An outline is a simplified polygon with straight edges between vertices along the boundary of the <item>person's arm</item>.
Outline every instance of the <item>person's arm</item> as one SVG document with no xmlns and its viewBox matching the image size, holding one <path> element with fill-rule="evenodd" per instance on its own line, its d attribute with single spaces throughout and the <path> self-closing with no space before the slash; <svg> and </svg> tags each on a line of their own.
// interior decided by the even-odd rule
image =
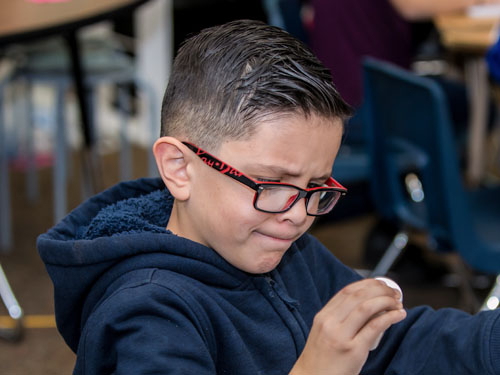
<svg viewBox="0 0 500 375">
<path fill-rule="evenodd" d="M 409 21 L 416 21 L 429 19 L 438 14 L 462 10 L 472 5 L 495 3 L 500 3 L 500 0 L 389 0 L 392 5 L 401 16 Z"/>
<path fill-rule="evenodd" d="M 407 318 L 400 323 L 391 327 L 384 336 L 378 348 L 369 358 L 360 374 L 388 373 L 393 374 L 477 374 L 492 375 L 500 373 L 500 311 L 489 311 L 471 315 L 461 310 L 448 308 L 438 310 L 434 310 L 429 307 L 422 306 L 408 310 Z"/>
<path fill-rule="evenodd" d="M 182 297 L 160 285 L 151 283 L 123 288 L 109 296 L 91 315 L 85 326 L 77 353 L 77 364 L 74 373 L 79 375 L 110 374 L 118 375 L 165 374 L 183 374 L 214 375 L 216 371 L 210 352 L 210 339 L 206 334 L 211 331 L 206 328 Z"/>
<path fill-rule="evenodd" d="M 429 307 L 422 306 L 408 310 L 406 315 L 394 301 L 398 296 L 381 289 L 376 280 L 367 279 L 352 284 L 341 290 L 317 315 L 304 349 L 291 371 L 289 375 L 352 374 L 371 374 L 380 373 L 403 374 L 479 374 L 492 375 L 500 373 L 500 311 L 490 311 L 472 315 L 457 309 L 443 309 L 435 311 Z M 381 333 L 385 333 L 375 351 L 370 351 Z"/>
</svg>

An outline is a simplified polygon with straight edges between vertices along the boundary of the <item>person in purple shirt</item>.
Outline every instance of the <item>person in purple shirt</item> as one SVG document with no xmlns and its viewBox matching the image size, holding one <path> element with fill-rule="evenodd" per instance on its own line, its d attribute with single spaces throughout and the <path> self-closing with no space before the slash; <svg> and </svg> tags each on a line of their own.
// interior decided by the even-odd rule
<svg viewBox="0 0 500 375">
<path fill-rule="evenodd" d="M 348 1 L 328 0 L 310 0 L 314 15 L 313 27 L 309 30 L 309 42 L 312 49 L 321 61 L 331 70 L 334 81 L 343 98 L 351 105 L 357 108 L 362 104 L 362 59 L 366 56 L 378 58 L 395 64 L 404 68 L 409 68 L 415 53 L 414 46 L 414 35 L 411 24 L 418 21 L 429 21 L 437 14 L 464 9 L 468 6 L 483 3 L 499 3 L 499 0 L 445 0 L 441 1 L 423 0 L 352 0 Z"/>
</svg>

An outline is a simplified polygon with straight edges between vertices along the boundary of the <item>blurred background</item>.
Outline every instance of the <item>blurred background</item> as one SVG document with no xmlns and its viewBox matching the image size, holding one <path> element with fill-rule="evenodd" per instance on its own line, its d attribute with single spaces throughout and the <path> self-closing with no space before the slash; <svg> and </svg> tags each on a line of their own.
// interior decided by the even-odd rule
<svg viewBox="0 0 500 375">
<path fill-rule="evenodd" d="M 500 59 L 497 45 L 500 10 L 498 6 L 438 9 L 402 6 L 398 0 L 358 0 L 346 1 L 310 0 L 68 0 L 64 1 L 4 0 L 0 17 L 0 264 L 6 277 L 0 276 L 0 373 L 8 375 L 27 374 L 66 374 L 72 371 L 76 357 L 60 337 L 55 326 L 52 284 L 36 251 L 36 238 L 88 197 L 123 180 L 156 175 L 150 147 L 159 133 L 159 116 L 161 101 L 176 50 L 185 38 L 203 28 L 242 18 L 256 19 L 281 27 L 307 43 L 332 73 L 333 80 L 343 97 L 355 108 L 355 115 L 346 125 L 343 144 L 332 175 L 350 190 L 331 214 L 316 221 L 311 230 L 338 258 L 365 276 L 388 275 L 403 287 L 406 308 L 427 303 L 434 308 L 455 307 L 472 313 L 497 307 L 496 277 L 500 272 L 500 130 L 498 123 L 498 87 Z M 395 127 L 398 140 L 409 137 L 396 151 L 386 146 Z M 366 65 L 366 57 L 375 58 L 375 63 Z M 418 145 L 418 137 L 428 144 Z"/>
</svg>

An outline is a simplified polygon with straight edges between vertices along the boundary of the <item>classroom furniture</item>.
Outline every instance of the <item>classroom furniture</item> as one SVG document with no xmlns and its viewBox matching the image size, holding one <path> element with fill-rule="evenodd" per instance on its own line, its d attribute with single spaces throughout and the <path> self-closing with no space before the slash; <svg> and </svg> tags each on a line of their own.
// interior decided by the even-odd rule
<svg viewBox="0 0 500 375">
<path fill-rule="evenodd" d="M 8 158 L 9 160 L 4 118 L 4 88 L 10 81 L 12 77 L 13 66 L 7 62 L 0 63 L 0 250 L 11 246 L 12 242 L 10 214 L 10 187 L 8 181 Z M 0 296 L 10 316 L 16 322 L 12 328 L 0 329 L 0 338 L 11 340 L 16 340 L 20 338 L 22 331 L 22 324 L 23 312 L 13 292 L 0 263 Z"/>
<path fill-rule="evenodd" d="M 490 274 L 500 274 L 500 186 L 479 188 L 472 190 L 464 185 L 459 166 L 446 99 L 440 87 L 433 81 L 379 60 L 369 58 L 364 61 L 366 118 L 366 133 L 372 169 L 371 187 L 374 204 L 379 215 L 398 224 L 401 229 L 373 272 L 376 276 L 386 274 L 414 232 L 426 233 L 429 247 L 439 252 L 455 252 L 471 269 Z M 462 291 L 471 299 L 471 288 L 463 271 L 462 276 Z M 406 160 L 402 165 L 399 160 Z"/>
<path fill-rule="evenodd" d="M 485 60 L 485 52 L 497 41 L 500 22 L 500 14 L 495 13 L 488 16 L 475 17 L 467 12 L 458 13 L 445 14 L 435 17 L 434 22 L 439 32 L 441 41 L 447 50 L 453 53 L 464 57 L 464 78 L 468 91 L 470 115 L 467 143 L 467 155 L 466 174 L 467 182 L 472 186 L 479 185 L 485 173 L 485 152 L 488 116 L 489 91 L 488 72 Z"/>
<path fill-rule="evenodd" d="M 84 38 L 82 42 L 82 66 L 85 73 L 85 83 L 87 99 L 89 106 L 90 123 L 96 134 L 98 129 L 98 111 L 97 95 L 99 87 L 105 85 L 116 88 L 118 93 L 117 111 L 121 117 L 120 136 L 120 179 L 125 180 L 131 179 L 131 152 L 127 132 L 127 121 L 131 110 L 130 105 L 130 95 L 126 94 L 128 87 L 135 87 L 137 96 L 145 100 L 141 102 L 150 105 L 145 109 L 149 122 L 149 126 L 147 130 L 151 139 L 155 134 L 159 111 L 156 107 L 156 98 L 150 87 L 137 76 L 135 61 L 126 52 L 121 44 L 111 34 L 104 39 L 100 37 Z M 69 69 L 70 64 L 64 52 L 62 41 L 56 37 L 43 42 L 28 46 L 23 46 L 16 52 L 17 58 L 16 81 L 24 81 L 28 88 L 24 95 L 28 105 L 26 111 L 28 119 L 33 119 L 33 106 L 30 88 L 37 84 L 50 85 L 54 90 L 56 99 L 54 108 L 55 116 L 54 148 L 55 152 L 53 175 L 54 196 L 54 222 L 61 220 L 67 212 L 66 198 L 67 150 L 65 111 L 67 107 L 66 102 L 67 92 L 72 86 L 72 81 Z M 85 196 L 91 195 L 91 187 L 86 184 L 89 173 L 85 173 L 83 181 Z M 148 170 L 150 175 L 154 175 L 155 162 L 150 154 Z"/>
<path fill-rule="evenodd" d="M 129 13 L 148 0 L 64 0 L 60 1 L 40 0 L 3 0 L 0 15 L 0 48 L 15 43 L 21 43 L 36 40 L 53 35 L 60 35 L 64 38 L 71 61 L 71 74 L 77 94 L 82 133 L 85 140 L 84 161 L 88 170 L 94 170 L 92 159 L 92 154 L 95 141 L 90 123 L 88 105 L 84 85 L 85 79 L 81 61 L 79 40 L 77 34 L 82 27 L 105 20 L 109 20 Z M 96 177 L 89 173 L 89 178 L 92 178 L 93 190 L 97 190 L 99 181 L 94 181 Z"/>
<path fill-rule="evenodd" d="M 12 341 L 17 341 L 22 337 L 23 331 L 23 318 L 24 314 L 12 290 L 0 263 L 0 296 L 8 312 L 9 316 L 13 322 L 12 326 L 0 328 L 0 338 Z"/>
<path fill-rule="evenodd" d="M 6 61 L 0 62 L 0 250 L 9 248 L 12 244 L 12 239 L 10 213 L 10 195 L 9 172 L 9 159 L 8 144 L 5 120 L 4 95 L 5 88 L 12 78 L 13 65 Z"/>
<path fill-rule="evenodd" d="M 67 213 L 66 200 L 67 150 L 65 121 L 64 117 L 66 100 L 65 94 L 70 87 L 75 87 L 79 104 L 81 125 L 84 142 L 82 165 L 85 175 L 84 196 L 88 196 L 101 188 L 99 163 L 94 149 L 95 145 L 94 113 L 93 109 L 96 87 L 103 84 L 112 84 L 119 87 L 118 94 L 122 116 L 120 162 L 121 178 L 130 179 L 130 150 L 126 136 L 127 109 L 124 85 L 135 85 L 139 93 L 147 98 L 149 130 L 154 135 L 159 121 L 159 112 L 157 96 L 146 82 L 138 77 L 134 60 L 112 39 L 103 40 L 82 38 L 76 44 L 68 45 L 68 34 L 76 39 L 76 32 L 82 27 L 92 23 L 113 18 L 132 11 L 145 1 L 122 0 L 88 1 L 73 0 L 69 3 L 45 3 L 41 4 L 13 2 L 6 3 L 0 19 L 6 18 L 4 23 L 0 23 L 0 47 L 4 47 L 4 54 L 15 61 L 15 70 L 13 79 L 26 81 L 29 86 L 43 82 L 53 86 L 56 94 L 55 117 L 55 159 L 53 177 L 54 195 L 54 222 L 58 221 Z M 0 225 L 0 250 L 10 249 L 12 243 L 10 226 L 9 201 L 6 197 L 0 201 L 2 210 Z M 31 166 L 28 170 L 28 190 L 31 196 L 36 188 L 36 172 L 30 162 Z M 26 112 L 29 122 L 32 115 L 31 94 L 26 92 L 27 104 Z M 8 173 L 1 183 L 2 197 L 8 194 Z M 150 154 L 148 173 L 153 176 L 155 168 L 154 158 Z M 13 19 L 7 19 L 6 13 Z"/>
<path fill-rule="evenodd" d="M 337 205 L 335 209 L 327 217 L 321 220 L 329 220 L 333 219 L 344 220 L 350 217 L 354 217 L 374 211 L 369 191 L 370 165 L 369 156 L 366 150 L 364 138 L 364 131 L 362 126 L 363 108 L 361 107 L 356 113 L 354 117 L 347 121 L 344 126 L 344 137 L 334 163 L 332 170 L 332 176 L 348 188 L 349 192 Z"/>
</svg>

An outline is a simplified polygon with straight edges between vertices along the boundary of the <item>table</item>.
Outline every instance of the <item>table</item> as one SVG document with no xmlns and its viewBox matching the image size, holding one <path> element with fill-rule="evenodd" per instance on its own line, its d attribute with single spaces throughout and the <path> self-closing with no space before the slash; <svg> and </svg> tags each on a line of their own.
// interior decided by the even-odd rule
<svg viewBox="0 0 500 375">
<path fill-rule="evenodd" d="M 85 144 L 84 156 L 85 162 L 83 167 L 88 169 L 92 190 L 96 190 L 96 177 L 89 166 L 92 164 L 92 149 L 94 145 L 94 139 L 90 122 L 84 86 L 84 75 L 82 68 L 77 36 L 77 32 L 81 27 L 105 20 L 119 17 L 132 11 L 148 0 L 2 0 L 0 16 L 0 47 L 14 43 L 20 43 L 54 35 L 62 35 L 66 41 L 72 65 L 71 69 L 77 95 L 80 112 L 81 126 Z"/>
<path fill-rule="evenodd" d="M 500 15 L 493 15 L 489 17 L 471 17 L 465 12 L 455 13 L 436 16 L 434 22 L 440 34 L 441 40 L 444 46 L 451 51 L 463 54 L 465 58 L 465 68 L 464 75 L 469 94 L 469 101 L 470 113 L 467 146 L 466 180 L 470 186 L 477 186 L 481 180 L 485 169 L 485 149 L 487 129 L 489 92 L 488 73 L 484 56 L 489 47 L 495 43 L 498 37 L 498 28 L 500 24 Z"/>
</svg>

